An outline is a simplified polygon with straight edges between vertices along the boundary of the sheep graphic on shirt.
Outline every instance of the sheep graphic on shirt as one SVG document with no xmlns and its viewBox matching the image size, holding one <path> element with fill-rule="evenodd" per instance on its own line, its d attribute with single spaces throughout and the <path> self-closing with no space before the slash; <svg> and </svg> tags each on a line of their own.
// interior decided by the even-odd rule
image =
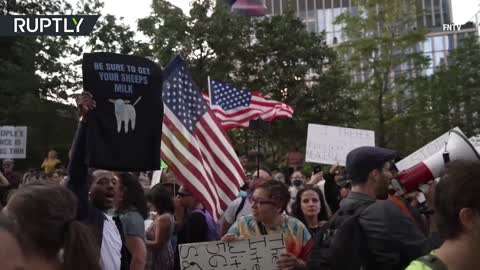
<svg viewBox="0 0 480 270">
<path fill-rule="evenodd" d="M 129 133 L 129 125 L 131 131 L 135 131 L 136 113 L 134 106 L 140 101 L 141 97 L 139 97 L 132 106 L 129 100 L 115 99 L 109 99 L 110 102 L 114 104 L 114 111 L 117 124 L 117 132 L 120 133 L 122 129 L 123 124 L 125 124 L 125 133 Z"/>
</svg>

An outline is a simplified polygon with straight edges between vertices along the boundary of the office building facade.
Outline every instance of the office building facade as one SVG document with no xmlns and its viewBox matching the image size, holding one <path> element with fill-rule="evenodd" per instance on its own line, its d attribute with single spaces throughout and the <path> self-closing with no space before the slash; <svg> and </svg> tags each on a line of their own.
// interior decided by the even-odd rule
<svg viewBox="0 0 480 270">
<path fill-rule="evenodd" d="M 426 75 L 431 75 L 437 67 L 445 63 L 448 52 L 456 48 L 461 45 L 463 39 L 468 35 L 477 34 L 477 29 L 470 28 L 466 28 L 456 31 L 443 31 L 443 24 L 452 24 L 452 6 L 450 0 L 417 0 L 414 8 L 417 15 L 416 26 L 421 27 L 427 27 L 431 30 L 423 43 L 417 45 L 415 49 L 431 59 L 430 66 L 424 71 Z M 318 33 L 325 31 L 327 44 L 331 46 L 335 46 L 345 41 L 346 38 L 342 31 L 343 26 L 334 23 L 337 17 L 344 12 L 357 13 L 357 9 L 352 0 L 263 0 L 268 10 L 266 15 L 281 15 L 291 8 L 296 14 L 305 24 L 307 30 Z M 477 19 L 480 20 L 480 16 L 477 12 Z"/>
</svg>

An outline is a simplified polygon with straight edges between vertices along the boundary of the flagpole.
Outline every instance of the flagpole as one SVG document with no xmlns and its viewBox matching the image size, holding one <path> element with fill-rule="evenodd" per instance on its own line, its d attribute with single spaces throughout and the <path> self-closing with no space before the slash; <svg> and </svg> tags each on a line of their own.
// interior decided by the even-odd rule
<svg viewBox="0 0 480 270">
<path fill-rule="evenodd" d="M 212 107 L 212 103 L 211 92 L 210 76 L 207 76 L 208 91 L 208 95 L 210 102 L 210 108 Z"/>
</svg>

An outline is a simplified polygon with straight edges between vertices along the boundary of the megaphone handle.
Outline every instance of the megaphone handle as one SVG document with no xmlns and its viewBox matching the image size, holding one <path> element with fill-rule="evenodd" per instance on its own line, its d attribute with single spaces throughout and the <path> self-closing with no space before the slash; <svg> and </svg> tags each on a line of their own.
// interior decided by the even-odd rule
<svg viewBox="0 0 480 270">
<path fill-rule="evenodd" d="M 450 157 L 449 152 L 444 152 L 443 155 L 443 159 L 445 164 L 449 163 L 450 161 Z"/>
<path fill-rule="evenodd" d="M 448 140 L 446 143 L 445 141 L 445 146 L 444 150 L 443 155 L 444 164 L 446 164 L 450 162 L 450 156 L 448 151 L 447 148 Z"/>
</svg>

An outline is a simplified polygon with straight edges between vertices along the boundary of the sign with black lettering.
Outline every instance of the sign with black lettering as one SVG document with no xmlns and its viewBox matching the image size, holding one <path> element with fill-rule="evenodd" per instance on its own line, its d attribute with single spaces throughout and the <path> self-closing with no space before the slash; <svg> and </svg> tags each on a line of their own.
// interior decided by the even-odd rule
<svg viewBox="0 0 480 270">
<path fill-rule="evenodd" d="M 89 166 L 99 168 L 122 171 L 135 171 L 156 170 L 160 168 L 160 152 L 161 132 L 163 116 L 162 89 L 162 72 L 160 66 L 149 60 L 141 57 L 108 53 L 93 53 L 84 55 L 82 64 L 84 89 L 92 94 L 96 103 L 96 109 L 90 112 L 87 118 L 87 162 Z"/>
<path fill-rule="evenodd" d="M 27 140 L 27 127 L 23 126 L 0 126 L 0 159 L 22 159 L 26 158 Z"/>
<path fill-rule="evenodd" d="M 241 270 L 245 269 L 252 270 L 269 270 L 278 269 L 277 262 L 281 254 L 285 252 L 284 234 L 275 234 L 248 238 L 243 240 L 228 242 L 221 241 L 186 244 L 179 246 L 180 265 L 181 270 L 219 269 L 226 270 Z"/>
<path fill-rule="evenodd" d="M 338 164 L 345 167 L 346 158 L 347 154 L 352 150 L 361 146 L 375 146 L 375 136 L 374 131 L 359 129 L 348 128 L 332 126 L 313 124 L 308 124 L 308 130 L 307 139 L 306 156 L 305 161 L 323 164 L 329 164 L 333 165 Z"/>
</svg>

